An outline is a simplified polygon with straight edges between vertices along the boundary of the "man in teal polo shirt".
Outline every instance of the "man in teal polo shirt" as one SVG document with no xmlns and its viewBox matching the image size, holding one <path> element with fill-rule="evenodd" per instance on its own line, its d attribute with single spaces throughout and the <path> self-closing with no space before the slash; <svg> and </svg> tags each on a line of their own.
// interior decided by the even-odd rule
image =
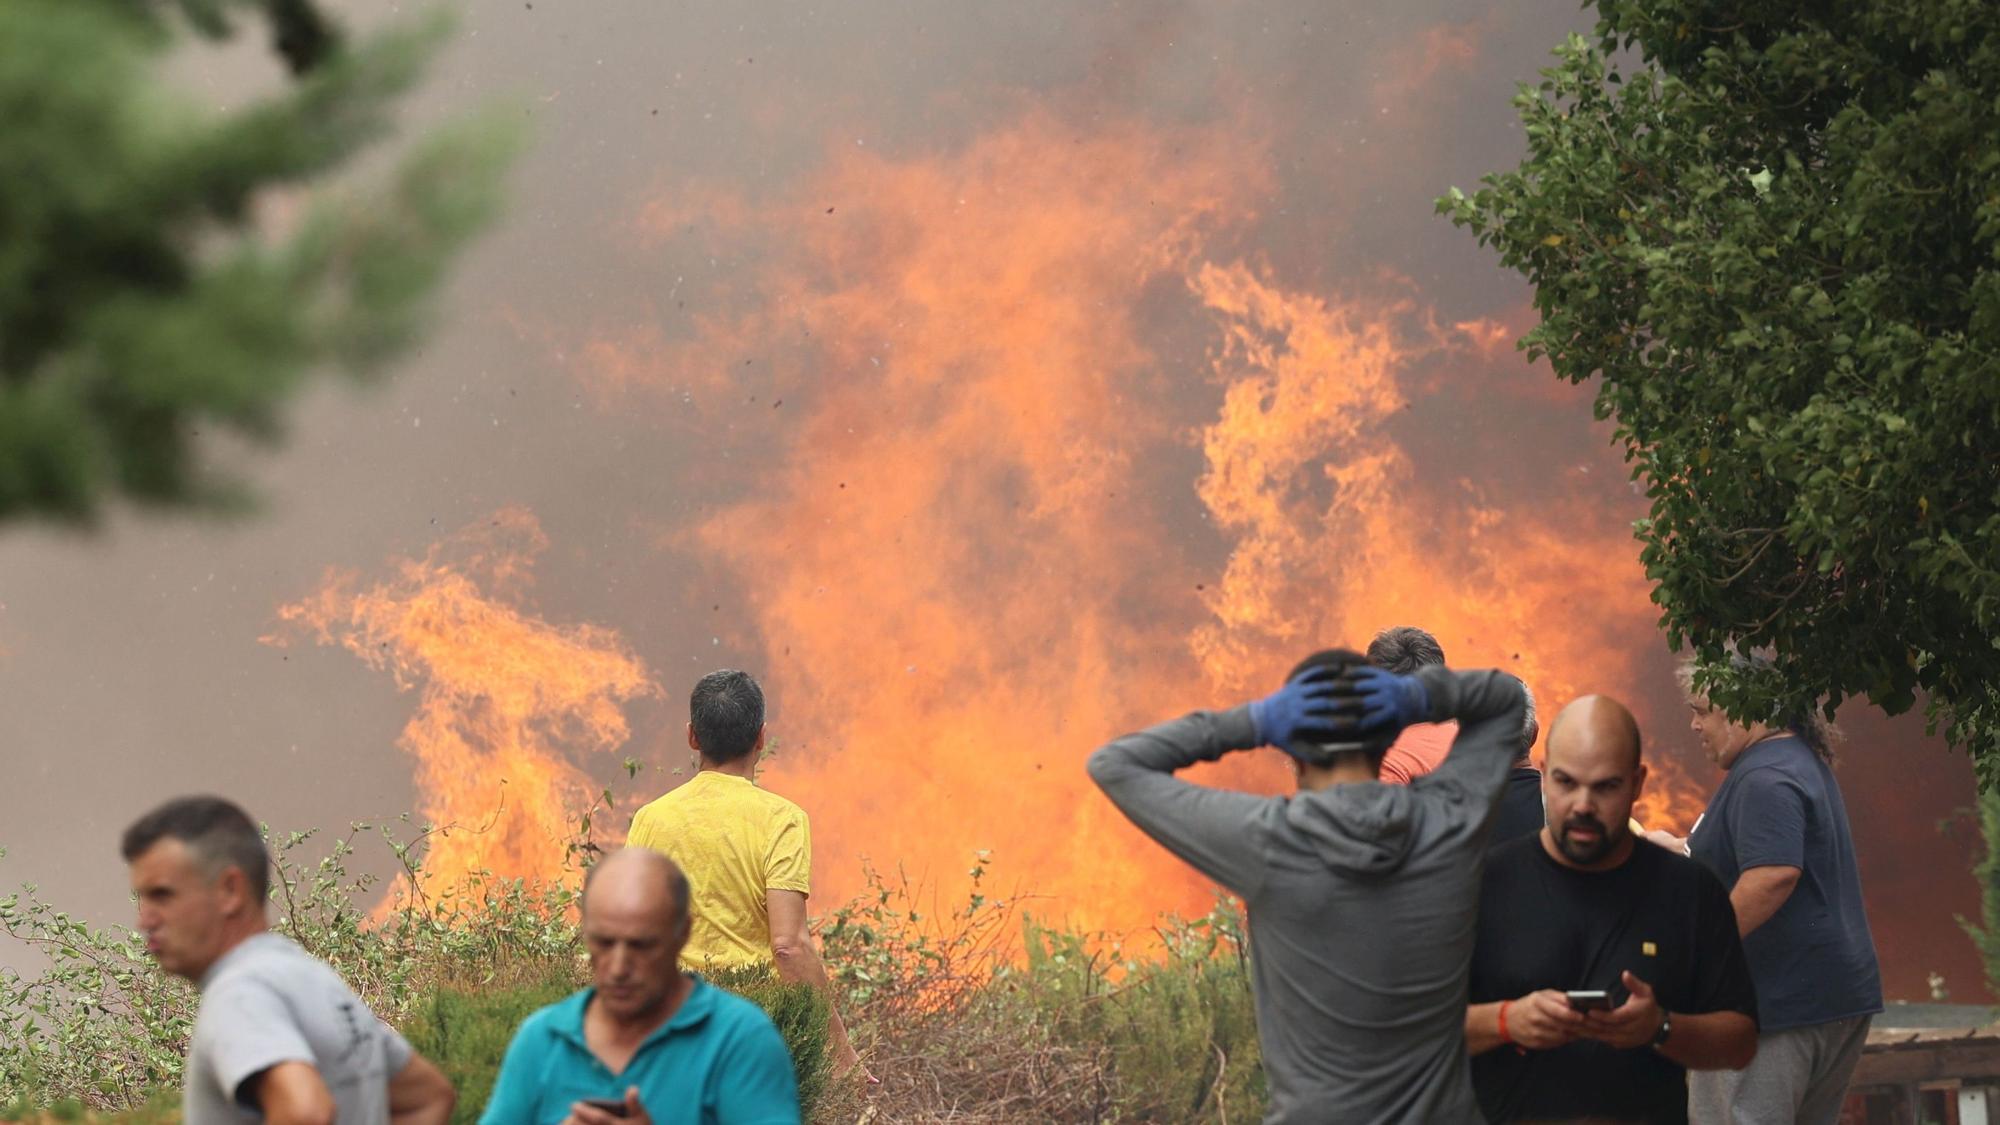
<svg viewBox="0 0 2000 1125">
<path fill-rule="evenodd" d="M 623 849 L 598 862 L 586 876 L 581 912 L 594 986 L 531 1015 L 515 1033 L 480 1125 L 799 1125 L 800 1112 L 792 1060 L 778 1031 L 758 1006 L 681 971 L 678 959 L 689 934 L 687 879 L 668 858 L 646 849 Z"/>
</svg>

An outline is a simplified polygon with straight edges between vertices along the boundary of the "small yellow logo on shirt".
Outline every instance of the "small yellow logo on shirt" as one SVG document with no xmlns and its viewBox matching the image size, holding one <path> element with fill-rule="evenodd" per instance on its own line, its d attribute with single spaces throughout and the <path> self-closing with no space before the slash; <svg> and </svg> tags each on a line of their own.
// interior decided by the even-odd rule
<svg viewBox="0 0 2000 1125">
<path fill-rule="evenodd" d="M 1657 947 L 1655 943 L 1651 941 L 1646 941 L 1642 943 L 1642 954 L 1648 957 L 1657 956 Z"/>
</svg>

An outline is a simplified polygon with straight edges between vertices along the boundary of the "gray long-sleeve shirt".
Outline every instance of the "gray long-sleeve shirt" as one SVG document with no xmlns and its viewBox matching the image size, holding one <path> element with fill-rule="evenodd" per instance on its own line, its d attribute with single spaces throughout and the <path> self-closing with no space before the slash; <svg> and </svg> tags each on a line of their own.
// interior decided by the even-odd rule
<svg viewBox="0 0 2000 1125">
<path fill-rule="evenodd" d="M 1260 744 L 1247 708 L 1197 713 L 1115 740 L 1091 755 L 1089 773 L 1110 799 L 1147 834 L 1245 901 L 1250 918 L 1257 1021 L 1271 1098 L 1267 1123 L 1478 1122 L 1462 1033 L 1486 830 L 1517 749 L 1525 703 L 1519 681 L 1503 672 L 1418 671 L 1428 693 L 1431 721 L 1459 719 L 1460 731 L 1444 764 L 1407 787 L 1362 782 L 1284 797 L 1264 797 L 1195 785 L 1171 776 L 1178 769 Z"/>
</svg>

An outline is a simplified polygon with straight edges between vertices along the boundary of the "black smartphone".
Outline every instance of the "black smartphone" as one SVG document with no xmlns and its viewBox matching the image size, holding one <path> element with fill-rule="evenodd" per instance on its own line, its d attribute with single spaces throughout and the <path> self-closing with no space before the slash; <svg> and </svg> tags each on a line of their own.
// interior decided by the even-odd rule
<svg viewBox="0 0 2000 1125">
<path fill-rule="evenodd" d="M 581 1104 L 597 1109 L 617 1117 L 626 1117 L 628 1113 L 626 1103 L 621 1099 L 602 1099 L 588 1098 L 582 1099 Z"/>
<path fill-rule="evenodd" d="M 1582 1012 L 1599 1011 L 1610 1011 L 1613 1006 L 1607 992 L 1603 990 L 1572 990 L 1564 993 L 1572 1009 Z"/>
</svg>

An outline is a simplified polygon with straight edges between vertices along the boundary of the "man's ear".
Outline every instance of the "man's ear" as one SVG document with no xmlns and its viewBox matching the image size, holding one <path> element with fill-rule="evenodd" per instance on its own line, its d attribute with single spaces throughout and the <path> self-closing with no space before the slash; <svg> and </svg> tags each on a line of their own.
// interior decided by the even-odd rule
<svg viewBox="0 0 2000 1125">
<path fill-rule="evenodd" d="M 1645 784 L 1650 773 L 1644 763 L 1640 763 L 1635 771 L 1633 791 L 1635 798 L 1643 793 Z"/>
<path fill-rule="evenodd" d="M 251 895 L 248 876 L 241 868 L 232 864 L 223 869 L 212 884 L 223 900 L 224 915 L 233 915 L 250 910 Z"/>
<path fill-rule="evenodd" d="M 699 753 L 701 749 L 699 743 L 694 727 L 691 721 L 686 724 L 686 732 L 687 744 L 689 748 Z"/>
<path fill-rule="evenodd" d="M 765 745 L 765 739 L 767 727 L 761 723 L 759 729 L 752 751 L 762 751 Z"/>
</svg>

